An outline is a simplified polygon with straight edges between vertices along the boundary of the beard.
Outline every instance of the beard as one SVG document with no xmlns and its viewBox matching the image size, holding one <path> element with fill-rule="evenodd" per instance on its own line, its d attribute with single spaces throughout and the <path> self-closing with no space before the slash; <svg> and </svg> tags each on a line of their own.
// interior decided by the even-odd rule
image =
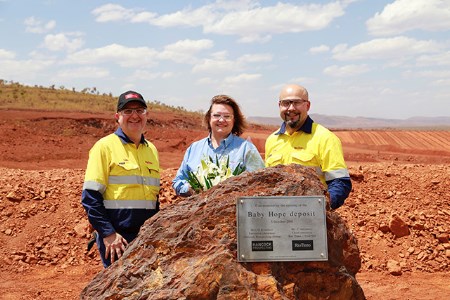
<svg viewBox="0 0 450 300">
<path fill-rule="evenodd" d="M 297 129 L 297 128 L 300 124 L 300 120 L 295 120 L 297 121 L 292 120 L 289 120 L 285 121 L 287 126 L 288 126 L 293 129 Z"/>
<path fill-rule="evenodd" d="M 285 114 L 285 116 L 284 120 L 287 126 L 292 129 L 297 130 L 302 124 L 301 119 L 301 114 L 298 114 L 298 119 L 294 120 L 289 118 L 288 114 Z"/>
</svg>

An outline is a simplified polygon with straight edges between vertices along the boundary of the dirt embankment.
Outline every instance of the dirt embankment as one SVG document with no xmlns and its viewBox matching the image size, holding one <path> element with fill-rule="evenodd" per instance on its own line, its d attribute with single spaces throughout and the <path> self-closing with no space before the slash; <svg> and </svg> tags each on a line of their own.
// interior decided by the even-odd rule
<svg viewBox="0 0 450 300">
<path fill-rule="evenodd" d="M 86 246 L 90 236 L 85 214 L 80 204 L 81 189 L 88 150 L 96 140 L 114 130 L 115 124 L 110 115 L 94 116 L 89 114 L 12 111 L 0 110 L 0 128 L 4 134 L 0 147 L 0 241 L 0 260 L 2 299 L 77 299 L 81 290 L 102 267 L 95 249 L 87 253 Z M 358 238 L 363 262 L 362 271 L 357 277 L 369 299 L 445 299 L 450 293 L 448 274 L 450 270 L 450 200 L 448 189 L 450 182 L 450 132 L 357 131 L 336 132 L 341 137 L 354 184 L 351 196 L 339 212 Z M 169 184 L 187 146 L 193 141 L 206 135 L 200 120 L 188 120 L 181 115 L 155 114 L 149 123 L 147 136 L 159 148 L 163 169 L 161 199 L 164 206 L 177 201 Z M 247 133 L 262 152 L 265 138 L 272 130 L 260 127 L 254 127 Z"/>
</svg>

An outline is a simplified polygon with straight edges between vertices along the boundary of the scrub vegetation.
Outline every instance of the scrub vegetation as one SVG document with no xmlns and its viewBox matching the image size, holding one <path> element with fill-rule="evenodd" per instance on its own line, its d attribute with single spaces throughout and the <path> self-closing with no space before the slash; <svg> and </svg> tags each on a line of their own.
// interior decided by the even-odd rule
<svg viewBox="0 0 450 300">
<path fill-rule="evenodd" d="M 103 93 L 98 91 L 96 87 L 85 88 L 77 92 L 75 88 L 69 89 L 63 86 L 56 87 L 53 85 L 49 87 L 37 86 L 28 86 L 15 82 L 0 79 L 0 108 L 7 109 L 27 109 L 58 111 L 95 112 L 115 112 L 117 101 L 117 96 L 112 95 L 112 93 Z M 191 114 L 199 116 L 203 115 L 202 111 L 195 112 L 187 111 L 184 107 L 178 106 L 177 107 L 165 104 L 157 100 L 146 100 L 151 110 L 159 111 L 183 112 L 189 115 Z"/>
</svg>

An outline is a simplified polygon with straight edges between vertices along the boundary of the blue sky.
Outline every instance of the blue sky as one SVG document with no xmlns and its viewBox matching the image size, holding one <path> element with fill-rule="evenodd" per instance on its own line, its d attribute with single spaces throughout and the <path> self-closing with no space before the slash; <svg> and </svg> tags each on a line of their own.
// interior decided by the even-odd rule
<svg viewBox="0 0 450 300">
<path fill-rule="evenodd" d="M 174 106 L 182 106 L 190 110 L 207 110 L 211 98 L 218 94 L 228 94 L 237 100 L 246 116 L 278 117 L 277 99 L 280 89 L 286 82 L 304 85 L 309 91 L 311 103 L 310 113 L 332 115 L 403 119 L 415 116 L 450 116 L 450 0 L 390 0 L 304 1 L 124 1 L 0 0 L 0 79 L 31 85 L 51 86 L 80 89 L 94 87 L 102 93 L 111 93 L 116 96 L 129 89 L 141 92 L 148 101 L 156 100 Z"/>
</svg>

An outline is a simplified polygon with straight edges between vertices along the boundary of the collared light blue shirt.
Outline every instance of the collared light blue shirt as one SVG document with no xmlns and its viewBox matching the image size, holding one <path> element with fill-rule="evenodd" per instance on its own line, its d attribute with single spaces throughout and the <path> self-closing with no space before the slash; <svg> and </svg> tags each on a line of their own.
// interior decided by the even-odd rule
<svg viewBox="0 0 450 300">
<path fill-rule="evenodd" d="M 241 163 L 246 167 L 246 171 L 252 172 L 258 169 L 264 168 L 264 163 L 259 152 L 253 143 L 231 133 L 227 138 L 221 141 L 220 146 L 214 149 L 210 136 L 195 142 L 190 145 L 186 151 L 182 162 L 175 177 L 172 182 L 172 186 L 177 194 L 183 196 L 188 192 L 190 186 L 187 180 L 186 174 L 190 171 L 192 172 L 196 172 L 203 158 L 210 156 L 215 161 L 217 156 L 218 159 L 225 156 L 229 156 L 229 166 L 232 171 Z"/>
</svg>

